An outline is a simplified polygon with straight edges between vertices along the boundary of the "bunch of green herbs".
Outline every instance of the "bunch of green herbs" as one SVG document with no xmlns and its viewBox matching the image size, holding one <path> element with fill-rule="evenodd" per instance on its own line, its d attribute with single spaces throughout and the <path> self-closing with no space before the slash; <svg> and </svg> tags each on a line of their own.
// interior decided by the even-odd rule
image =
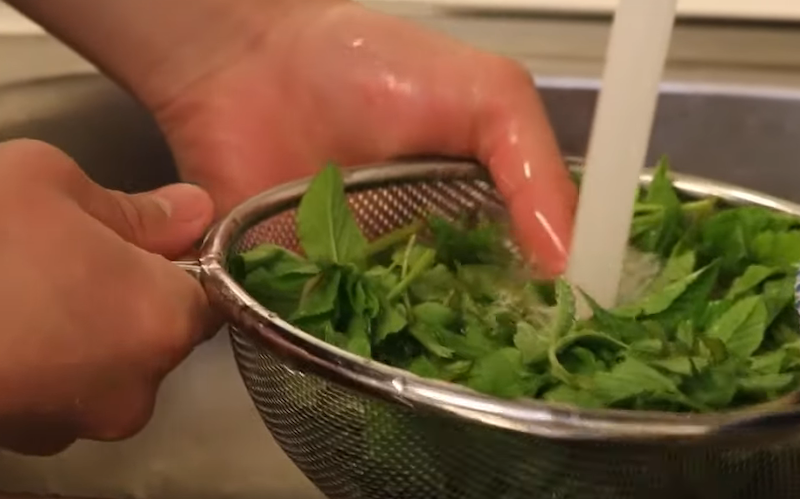
<svg viewBox="0 0 800 499">
<path fill-rule="evenodd" d="M 651 256 L 658 262 L 657 271 L 638 292 L 614 309 L 603 309 L 585 295 L 594 312 L 588 320 L 576 320 L 574 290 L 564 281 L 544 282 L 533 279 L 529 270 L 509 249 L 507 228 L 477 213 L 453 222 L 433 215 L 368 242 L 349 208 L 340 171 L 334 164 L 326 167 L 312 181 L 299 206 L 296 219 L 302 254 L 267 243 L 232 257 L 229 270 L 251 296 L 298 327 L 337 347 L 426 377 L 462 384 L 483 393 L 505 398 L 527 397 L 584 407 L 685 412 L 718 411 L 778 398 L 797 386 L 800 370 L 800 325 L 793 305 L 796 265 L 800 260 L 800 219 L 759 206 L 727 207 L 713 199 L 683 200 L 671 182 L 668 162 L 662 159 L 651 183 L 638 194 L 631 230 L 631 251 Z"/>
</svg>

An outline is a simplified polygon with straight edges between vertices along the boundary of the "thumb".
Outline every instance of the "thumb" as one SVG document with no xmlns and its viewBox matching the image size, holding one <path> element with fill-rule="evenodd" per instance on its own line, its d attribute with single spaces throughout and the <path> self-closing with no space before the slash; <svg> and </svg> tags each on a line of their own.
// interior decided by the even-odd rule
<svg viewBox="0 0 800 499">
<path fill-rule="evenodd" d="M 149 252 L 159 254 L 169 258 L 177 258 L 189 251 L 212 221 L 214 209 L 210 196 L 201 188 L 188 184 L 174 184 L 150 192 L 131 195 L 116 191 L 106 191 L 106 202 L 96 204 L 91 214 L 108 226 L 127 241 Z"/>
</svg>

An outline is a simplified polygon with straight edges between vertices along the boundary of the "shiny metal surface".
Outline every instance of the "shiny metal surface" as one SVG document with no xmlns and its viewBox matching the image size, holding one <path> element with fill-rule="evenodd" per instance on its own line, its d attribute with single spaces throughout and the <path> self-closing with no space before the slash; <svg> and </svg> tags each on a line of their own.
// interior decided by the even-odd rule
<svg viewBox="0 0 800 499">
<path fill-rule="evenodd" d="M 96 497 L 177 498 L 264 497 L 319 498 L 319 494 L 290 463 L 268 435 L 243 388 L 225 336 L 219 336 L 201 348 L 165 382 L 153 422 L 139 437 L 117 444 L 80 443 L 59 457 L 48 459 L 22 458 L 0 453 L 0 490 Z M 799 202 L 800 169 L 795 166 L 800 153 L 800 96 L 792 92 L 776 92 L 759 89 L 706 89 L 694 86 L 666 86 L 662 96 L 649 159 L 668 152 L 676 170 L 740 185 Z M 31 137 L 45 140 L 69 152 L 94 179 L 108 187 L 131 192 L 154 188 L 177 179 L 171 156 L 154 123 L 130 97 L 103 78 L 92 74 L 71 76 L 0 88 L 0 140 L 16 137 Z M 543 96 L 565 154 L 582 155 L 585 151 L 595 96 L 595 82 L 546 81 Z"/>
<path fill-rule="evenodd" d="M 800 409 L 789 396 L 784 404 L 772 403 L 723 413 L 697 414 L 583 409 L 531 400 L 504 400 L 474 392 L 464 387 L 423 378 L 343 351 L 299 330 L 252 299 L 228 274 L 224 266 L 232 254 L 266 242 L 299 251 L 295 225 L 297 204 L 309 181 L 305 180 L 268 190 L 235 208 L 210 234 L 201 252 L 202 280 L 214 303 L 230 321 L 235 355 L 248 391 L 264 421 L 284 450 L 318 487 L 332 499 L 486 499 L 490 482 L 504 499 L 541 495 L 574 499 L 648 499 L 655 493 L 673 497 L 681 491 L 695 497 L 733 497 L 739 499 L 790 498 L 800 483 L 800 468 L 794 464 L 800 449 Z M 377 238 L 431 212 L 451 219 L 466 211 L 500 208 L 502 202 L 483 168 L 475 163 L 433 160 L 383 164 L 347 172 L 344 179 L 351 209 L 368 238 Z M 686 196 L 700 198 L 713 195 L 732 205 L 761 205 L 800 217 L 800 206 L 756 192 L 703 179 L 677 175 L 675 184 Z M 683 470 L 665 468 L 664 456 L 683 464 Z M 508 476 L 519 456 L 524 456 L 525 464 Z M 697 478 L 706 469 L 718 469 L 720 474 Z M 743 474 L 751 477 L 731 486 L 731 478 Z M 442 441 L 442 430 L 461 437 Z M 564 467 L 564 455 L 570 455 L 571 466 Z M 470 483 L 463 475 L 483 478 Z M 625 462 L 608 461 L 610 455 Z M 428 459 L 423 468 L 417 460 Z"/>
<path fill-rule="evenodd" d="M 452 416 L 515 432 L 556 439 L 622 440 L 628 442 L 656 439 L 699 440 L 723 431 L 728 442 L 734 439 L 727 426 L 754 428 L 754 410 L 698 415 L 632 411 L 583 410 L 530 401 L 503 401 L 454 385 L 420 378 L 403 371 L 369 361 L 334 347 L 296 328 L 255 301 L 229 275 L 223 266 L 233 252 L 263 242 L 286 245 L 290 240 L 272 240 L 277 229 L 258 227 L 276 216 L 289 220 L 287 211 L 295 208 L 310 180 L 301 180 L 260 194 L 237 207 L 211 231 L 201 252 L 202 282 L 224 311 L 228 320 L 245 334 L 258 335 L 266 348 L 286 359 L 294 368 L 313 372 L 319 376 L 389 402 L 439 411 Z M 415 184 L 423 185 L 434 198 L 441 184 L 465 182 L 464 192 L 488 178 L 484 169 L 474 163 L 438 160 L 415 162 L 389 163 L 351 171 L 345 175 L 346 188 L 355 192 L 370 191 L 370 201 L 360 201 L 357 216 L 363 226 L 370 226 L 375 217 L 386 218 L 377 206 L 391 203 L 387 186 L 411 190 Z M 800 217 L 800 205 L 739 187 L 686 175 L 675 177 L 675 188 L 687 195 L 699 198 L 714 196 L 731 205 L 760 205 Z M 800 410 L 791 406 L 780 413 L 781 428 L 796 434 L 800 429 Z M 492 193 L 484 191 L 471 197 L 467 194 L 449 202 L 480 206 L 494 201 Z M 445 208 L 433 198 L 414 206 L 403 206 L 411 213 L 426 207 L 439 211 Z M 647 184 L 652 177 L 649 173 L 642 176 L 642 183 Z M 746 437 L 746 431 L 737 436 Z"/>
</svg>

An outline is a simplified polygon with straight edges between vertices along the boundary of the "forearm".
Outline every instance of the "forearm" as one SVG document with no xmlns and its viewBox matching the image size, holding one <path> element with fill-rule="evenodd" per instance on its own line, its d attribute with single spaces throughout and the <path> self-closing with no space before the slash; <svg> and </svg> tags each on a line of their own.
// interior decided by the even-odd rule
<svg viewBox="0 0 800 499">
<path fill-rule="evenodd" d="M 36 22 L 132 91 L 149 106 L 157 106 L 191 84 L 193 80 L 215 70 L 253 45 L 264 41 L 272 25 L 277 26 L 285 20 L 319 4 L 339 3 L 347 0 L 117 0 L 109 1 L 87 0 L 8 0 L 9 4 Z"/>
</svg>

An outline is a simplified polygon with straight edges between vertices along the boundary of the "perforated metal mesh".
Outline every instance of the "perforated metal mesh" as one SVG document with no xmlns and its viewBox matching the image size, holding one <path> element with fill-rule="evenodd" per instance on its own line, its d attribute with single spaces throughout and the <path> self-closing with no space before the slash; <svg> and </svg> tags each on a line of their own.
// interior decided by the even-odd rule
<svg viewBox="0 0 800 499">
<path fill-rule="evenodd" d="M 291 459 L 331 499 L 720 499 L 800 499 L 800 439 L 744 449 L 671 443 L 628 444 L 550 440 L 498 429 L 374 399 L 311 374 L 298 371 L 270 352 L 256 332 L 231 326 L 233 348 L 245 384 L 266 425 Z M 489 204 L 497 208 L 502 206 L 492 186 L 484 181 L 415 182 L 352 192 L 348 199 L 368 237 L 375 237 L 432 211 L 448 217 Z M 234 250 L 246 249 L 265 241 L 297 249 L 293 210 L 258 223 L 241 237 Z"/>
</svg>

